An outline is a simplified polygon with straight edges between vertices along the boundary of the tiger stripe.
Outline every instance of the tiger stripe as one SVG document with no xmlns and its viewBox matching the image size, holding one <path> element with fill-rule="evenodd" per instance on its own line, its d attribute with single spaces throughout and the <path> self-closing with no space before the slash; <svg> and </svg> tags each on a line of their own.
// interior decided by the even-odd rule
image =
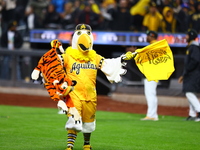
<svg viewBox="0 0 200 150">
<path fill-rule="evenodd" d="M 54 100 L 54 101 L 58 101 L 64 96 L 65 99 L 67 97 L 70 99 L 69 96 L 67 96 L 65 97 L 71 90 L 72 89 L 71 84 L 72 86 L 72 81 L 67 78 L 67 75 L 64 69 L 62 64 L 62 60 L 58 57 L 57 48 L 62 45 L 58 40 L 53 40 L 51 43 L 52 48 L 42 56 L 38 63 L 38 64 L 35 69 L 41 72 L 45 82 L 44 85 L 48 92 L 50 96 L 50 98 Z M 66 89 L 64 89 L 60 86 L 65 82 L 67 82 L 68 86 Z M 60 82 L 54 85 L 54 81 L 57 81 Z M 73 105 L 73 103 L 69 102 L 70 105 Z M 68 107 L 72 107 L 74 106 L 70 106 Z"/>
</svg>

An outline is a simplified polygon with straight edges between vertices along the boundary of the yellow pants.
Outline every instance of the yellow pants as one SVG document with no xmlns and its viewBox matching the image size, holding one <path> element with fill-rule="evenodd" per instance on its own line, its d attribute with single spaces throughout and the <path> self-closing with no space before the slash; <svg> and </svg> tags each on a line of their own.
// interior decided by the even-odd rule
<svg viewBox="0 0 200 150">
<path fill-rule="evenodd" d="M 82 118 L 82 122 L 84 123 L 84 122 L 88 123 L 93 122 L 95 121 L 95 117 L 96 111 L 97 101 L 89 101 L 81 100 L 78 100 L 74 101 L 74 104 L 79 113 Z"/>
</svg>

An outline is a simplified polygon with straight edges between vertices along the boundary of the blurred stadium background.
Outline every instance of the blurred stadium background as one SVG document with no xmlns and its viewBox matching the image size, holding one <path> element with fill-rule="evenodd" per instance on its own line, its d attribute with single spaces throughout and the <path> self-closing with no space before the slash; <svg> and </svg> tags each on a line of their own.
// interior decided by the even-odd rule
<svg viewBox="0 0 200 150">
<path fill-rule="evenodd" d="M 0 53 L 0 62 L 6 54 L 12 57 L 12 61 L 8 65 L 7 67 L 10 67 L 11 75 L 6 79 L 0 78 L 0 92 L 3 91 L 3 88 L 7 87 L 38 89 L 44 90 L 44 86 L 39 83 L 35 84 L 31 81 L 30 76 L 32 71 L 36 65 L 39 59 L 44 53 L 50 49 L 50 41 L 57 38 L 61 40 L 64 48 L 67 48 L 70 39 L 70 35 L 74 32 L 72 31 L 60 30 L 32 30 L 29 37 L 24 37 L 25 42 L 21 48 L 14 51 L 10 51 L 5 48 L 1 48 Z M 143 95 L 143 76 L 135 64 L 133 60 L 128 62 L 127 68 L 128 72 L 123 78 L 123 82 L 116 84 L 110 84 L 104 75 L 101 71 L 98 72 L 97 83 L 97 91 L 99 95 L 104 95 L 111 96 L 115 99 L 130 101 L 135 98 L 129 97 L 132 95 L 139 95 L 140 103 L 145 103 L 145 99 Z M 124 32 L 102 32 L 94 31 L 94 49 L 99 54 L 107 58 L 117 57 L 124 53 L 127 47 L 134 46 L 140 48 L 149 44 L 146 41 L 146 34 L 141 32 L 142 33 Z M 158 96 L 170 96 L 173 102 L 177 97 L 181 97 L 181 104 L 172 104 L 180 106 L 184 102 L 185 107 L 187 103 L 181 90 L 181 84 L 178 84 L 177 79 L 181 75 L 183 67 L 184 57 L 186 49 L 186 43 L 184 34 L 167 34 L 159 33 L 159 39 L 167 39 L 173 53 L 174 59 L 175 71 L 169 79 L 165 81 L 160 81 L 158 88 Z M 138 103 L 138 101 L 133 100 L 133 102 Z M 0 63 L 0 67 L 2 67 L 2 63 Z M 168 105 L 171 102 L 167 101 Z"/>
</svg>

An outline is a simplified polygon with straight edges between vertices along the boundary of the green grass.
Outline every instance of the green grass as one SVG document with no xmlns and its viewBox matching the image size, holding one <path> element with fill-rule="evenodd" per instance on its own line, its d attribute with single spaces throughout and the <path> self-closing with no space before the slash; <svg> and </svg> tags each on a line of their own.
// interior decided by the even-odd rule
<svg viewBox="0 0 200 150">
<path fill-rule="evenodd" d="M 91 139 L 91 143 L 94 150 L 195 150 L 200 149 L 200 122 L 184 121 L 184 117 L 164 116 L 159 116 L 160 120 L 156 122 L 148 121 L 140 121 L 140 118 L 144 117 L 144 114 L 139 114 L 121 113 L 97 111 L 97 126 L 96 131 L 93 132 Z M 0 106 L 0 150 L 64 150 L 66 146 L 67 134 L 64 128 L 65 123 L 67 119 L 65 115 L 57 115 L 57 109 L 45 108 L 22 107 L 8 106 Z M 76 141 L 74 150 L 82 150 L 83 138 L 82 134 L 79 133 Z"/>
</svg>

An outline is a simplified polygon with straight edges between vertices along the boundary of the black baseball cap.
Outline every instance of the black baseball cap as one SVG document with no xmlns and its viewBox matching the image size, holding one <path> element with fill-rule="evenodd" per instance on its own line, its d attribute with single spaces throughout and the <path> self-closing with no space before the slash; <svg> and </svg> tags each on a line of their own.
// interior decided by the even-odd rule
<svg viewBox="0 0 200 150">
<path fill-rule="evenodd" d="M 152 37 L 157 38 L 158 37 L 158 33 L 156 31 L 148 30 L 146 33 L 147 35 Z"/>
<path fill-rule="evenodd" d="M 189 34 L 189 38 L 192 40 L 196 39 L 198 35 L 197 31 L 194 29 L 189 29 L 187 33 L 188 36 Z"/>
<path fill-rule="evenodd" d="M 83 24 L 78 24 L 75 29 L 76 31 L 79 30 L 87 30 L 91 31 L 92 30 L 90 26 L 91 25 Z"/>
</svg>

